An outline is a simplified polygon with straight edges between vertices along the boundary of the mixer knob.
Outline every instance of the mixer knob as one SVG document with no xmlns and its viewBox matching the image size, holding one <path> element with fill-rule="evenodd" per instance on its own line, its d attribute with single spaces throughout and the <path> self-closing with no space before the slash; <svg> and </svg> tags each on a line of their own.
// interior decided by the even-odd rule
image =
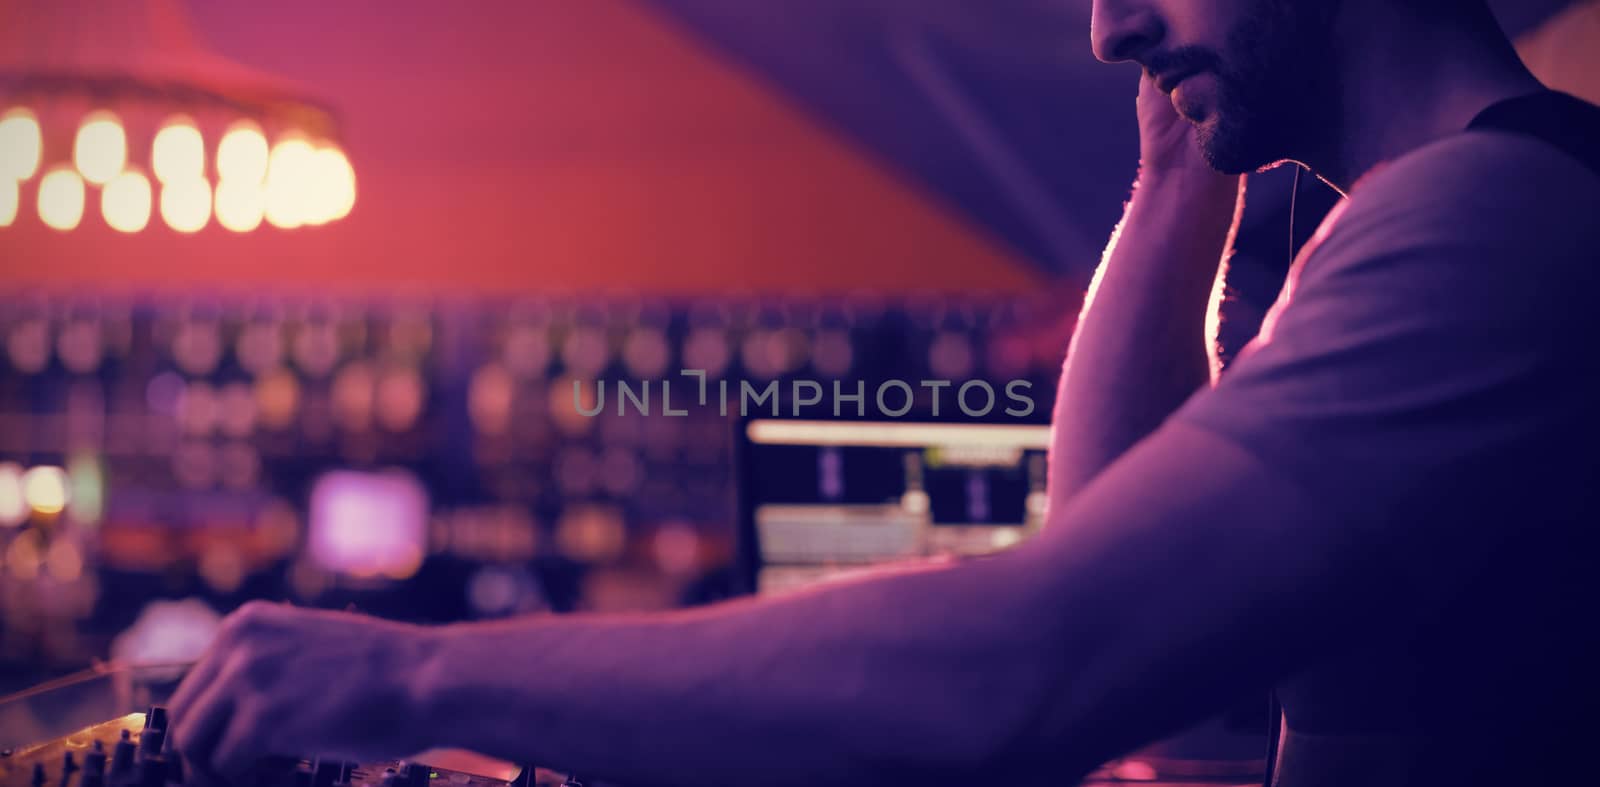
<svg viewBox="0 0 1600 787">
<path fill-rule="evenodd" d="M 151 706 L 145 715 L 145 719 L 143 730 L 166 730 L 168 726 L 168 716 L 166 708 L 159 706 Z"/>
<path fill-rule="evenodd" d="M 110 771 L 111 781 L 114 783 L 130 775 L 134 763 L 135 747 L 131 741 L 129 731 L 125 729 L 121 732 L 120 740 L 114 746 L 111 760 Z"/>
<path fill-rule="evenodd" d="M 73 752 L 69 750 L 63 753 L 63 758 L 59 783 L 59 787 L 69 787 L 72 775 L 79 767 L 75 759 Z"/>
<path fill-rule="evenodd" d="M 141 757 L 150 757 L 160 755 L 164 744 L 165 734 L 165 728 L 150 727 L 142 733 L 138 746 L 138 752 Z"/>
<path fill-rule="evenodd" d="M 107 759 L 102 741 L 95 739 L 92 744 L 92 748 L 84 755 L 82 768 L 84 772 L 80 780 L 81 787 L 104 787 L 104 773 Z"/>
<path fill-rule="evenodd" d="M 414 763 L 405 763 L 399 772 L 399 784 L 403 787 L 426 787 L 429 783 L 429 767 Z"/>
</svg>

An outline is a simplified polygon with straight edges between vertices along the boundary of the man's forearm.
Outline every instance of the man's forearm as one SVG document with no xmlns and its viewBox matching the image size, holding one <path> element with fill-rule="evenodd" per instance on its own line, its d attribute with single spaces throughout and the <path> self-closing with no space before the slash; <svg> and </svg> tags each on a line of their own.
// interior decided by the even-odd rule
<svg viewBox="0 0 1600 787">
<path fill-rule="evenodd" d="M 1209 380 L 1212 364 L 1207 314 L 1243 200 L 1243 179 L 1194 168 L 1168 172 L 1145 172 L 1091 287 L 1071 345 L 1057 397 L 1050 471 L 1050 499 L 1055 506 L 1070 498 L 1117 457 L 1156 428 L 1185 399 Z"/>
<path fill-rule="evenodd" d="M 242 778 L 260 756 L 327 756 L 373 762 L 436 747 L 465 748 L 623 783 L 662 785 L 966 784 L 981 778 L 1017 784 L 1065 784 L 1107 759 L 1212 713 L 1247 689 L 1264 688 L 1343 638 L 1420 612 L 1413 568 L 1423 554 L 1447 586 L 1479 574 L 1488 543 L 1439 553 L 1436 529 L 1349 528 L 1349 507 L 1329 505 L 1227 438 L 1181 423 L 1170 423 L 1118 461 L 1052 517 L 1042 535 L 1000 556 L 820 587 L 786 598 L 752 600 L 670 615 L 553 617 L 423 628 L 322 611 L 258 604 L 229 617 L 208 655 L 191 671 L 173 699 L 176 744 L 197 774 Z"/>
<path fill-rule="evenodd" d="M 1121 459 L 1068 505 L 1051 513 L 1053 523 L 1040 537 L 1002 555 L 956 565 L 821 587 L 787 598 L 750 600 L 672 615 L 547 617 L 439 628 L 431 653 L 404 683 L 419 695 L 413 716 L 429 726 L 422 746 L 452 746 L 626 783 L 666 785 L 969 784 L 983 778 L 1021 784 L 1067 784 L 1105 760 L 1217 711 L 1244 691 L 1263 688 L 1360 619 L 1367 626 L 1403 605 L 1376 606 L 1395 579 L 1367 572 L 1394 540 L 1351 539 L 1337 512 L 1312 504 L 1301 488 L 1268 470 L 1252 454 L 1201 429 L 1169 426 Z"/>
<path fill-rule="evenodd" d="M 699 611 L 652 617 L 576 616 L 462 625 L 441 629 L 432 663 L 419 676 L 426 718 L 454 720 L 429 745 L 450 745 L 618 781 L 657 784 L 809 784 L 954 783 L 973 776 L 1011 744 L 1060 670 L 1043 638 L 1049 625 L 1018 625 L 1040 609 L 1003 565 L 984 561 L 835 584 L 777 600 L 726 604 Z"/>
</svg>

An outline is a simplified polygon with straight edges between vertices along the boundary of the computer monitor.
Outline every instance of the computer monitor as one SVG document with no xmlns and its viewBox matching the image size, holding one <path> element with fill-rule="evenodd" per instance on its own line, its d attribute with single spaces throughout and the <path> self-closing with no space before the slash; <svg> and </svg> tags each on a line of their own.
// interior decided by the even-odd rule
<svg viewBox="0 0 1600 787">
<path fill-rule="evenodd" d="M 736 456 L 739 487 L 738 579 L 745 593 L 776 594 L 870 565 L 941 554 L 983 555 L 1018 544 L 1042 527 L 1046 505 L 1046 458 L 1050 427 L 1031 423 L 948 423 L 901 421 L 819 421 L 754 418 L 740 422 Z"/>
</svg>

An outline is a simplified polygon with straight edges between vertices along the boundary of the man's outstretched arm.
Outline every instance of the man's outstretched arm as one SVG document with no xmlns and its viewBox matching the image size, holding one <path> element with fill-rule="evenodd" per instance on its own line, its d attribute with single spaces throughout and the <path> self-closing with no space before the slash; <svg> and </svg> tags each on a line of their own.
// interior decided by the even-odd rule
<svg viewBox="0 0 1600 787">
<path fill-rule="evenodd" d="M 984 776 L 1022 783 L 1062 784 L 1117 755 L 1215 711 L 1245 688 L 1266 687 L 1310 648 L 1340 635 L 1339 619 L 1320 581 L 1340 560 L 1332 526 L 1319 528 L 1298 490 L 1269 478 L 1249 455 L 1204 431 L 1175 425 L 1091 485 L 1043 540 L 1001 557 L 826 587 L 796 596 L 658 618 L 577 617 L 464 626 L 443 630 L 423 691 L 430 718 L 462 719 L 443 743 L 545 762 L 629 784 L 962 784 Z M 1313 632 L 1293 626 L 1299 614 L 1319 621 Z M 1282 632 L 1304 640 L 1261 647 Z M 1252 573 L 1262 559 L 1275 560 L 1271 574 Z M 1152 486 L 1174 493 L 1149 501 Z M 1210 469 L 1197 473 L 1195 457 L 1204 457 Z"/>
<path fill-rule="evenodd" d="M 1304 598 L 1307 574 L 1326 559 L 1328 546 L 1278 522 L 1305 520 L 1311 512 L 1291 487 L 1270 483 L 1248 455 L 1206 432 L 1176 425 L 1164 430 L 1094 483 L 1040 539 L 1003 556 L 828 585 L 784 598 L 738 602 L 674 615 L 545 617 L 424 629 L 332 613 L 260 605 L 230 619 L 227 632 L 173 699 L 178 742 L 200 773 L 236 774 L 262 755 L 395 756 L 437 746 L 462 747 L 517 761 L 537 762 L 626 784 L 809 784 L 958 783 L 985 774 L 1061 781 L 1230 699 L 1243 684 L 1262 685 L 1288 664 L 1294 650 L 1245 647 L 1287 620 L 1275 613 Z M 1273 575 L 1240 575 L 1267 554 L 1278 558 Z M 1150 485 L 1174 492 L 1151 501 Z M 1240 517 L 1247 499 L 1259 514 Z"/>
</svg>

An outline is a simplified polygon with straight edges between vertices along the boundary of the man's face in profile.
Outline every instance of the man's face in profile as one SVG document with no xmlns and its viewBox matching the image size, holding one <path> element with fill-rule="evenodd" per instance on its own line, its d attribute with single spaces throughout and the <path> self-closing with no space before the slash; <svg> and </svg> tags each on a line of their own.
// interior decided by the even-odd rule
<svg viewBox="0 0 1600 787">
<path fill-rule="evenodd" d="M 1140 64 L 1171 97 L 1177 112 L 1194 125 L 1200 150 L 1213 167 L 1227 173 L 1246 173 L 1320 148 L 1337 130 L 1337 85 L 1332 31 L 1340 0 L 1095 0 L 1093 38 L 1096 55 L 1107 61 L 1131 60 Z"/>
</svg>

